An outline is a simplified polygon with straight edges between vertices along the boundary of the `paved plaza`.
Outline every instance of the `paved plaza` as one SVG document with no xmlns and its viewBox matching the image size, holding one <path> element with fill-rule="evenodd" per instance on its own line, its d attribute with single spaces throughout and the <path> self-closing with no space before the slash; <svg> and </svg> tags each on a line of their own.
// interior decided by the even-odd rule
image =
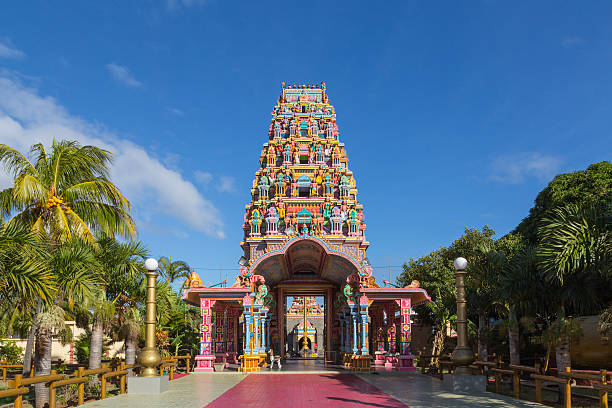
<svg viewBox="0 0 612 408">
<path fill-rule="evenodd" d="M 123 395 L 89 403 L 87 407 L 122 408 L 167 408 L 180 407 L 184 408 L 259 407 L 273 408 L 288 407 L 338 408 L 355 407 L 394 408 L 447 407 L 503 408 L 508 407 L 543 407 L 538 404 L 489 393 L 476 396 L 458 395 L 447 392 L 442 389 L 442 383 L 438 379 L 416 373 L 383 372 L 374 374 L 360 374 L 356 375 L 331 371 L 325 372 L 316 367 L 299 371 L 264 372 L 245 375 L 233 372 L 192 374 L 172 381 L 168 392 L 158 395 Z"/>
</svg>

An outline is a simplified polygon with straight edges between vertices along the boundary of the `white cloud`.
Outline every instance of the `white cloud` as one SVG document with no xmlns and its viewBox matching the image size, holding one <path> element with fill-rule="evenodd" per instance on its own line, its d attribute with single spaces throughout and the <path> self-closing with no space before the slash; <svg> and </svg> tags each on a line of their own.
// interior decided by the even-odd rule
<svg viewBox="0 0 612 408">
<path fill-rule="evenodd" d="M 166 6 L 168 11 L 175 11 L 182 8 L 186 8 L 194 6 L 200 6 L 204 5 L 207 1 L 208 0 L 166 0 Z"/>
<path fill-rule="evenodd" d="M 204 172 L 198 170 L 194 172 L 194 177 L 196 181 L 200 184 L 205 187 L 210 187 L 212 184 L 216 190 L 220 192 L 231 193 L 236 192 L 235 179 L 230 176 L 215 176 L 209 172 Z"/>
<path fill-rule="evenodd" d="M 577 46 L 583 43 L 584 42 L 583 38 L 575 36 L 571 36 L 564 38 L 564 39 L 561 44 L 564 48 L 569 48 Z"/>
<path fill-rule="evenodd" d="M 40 96 L 36 90 L 24 87 L 19 81 L 5 72 L 0 72 L 0 142 L 26 152 L 34 143 L 42 143 L 49 146 L 54 138 L 76 140 L 83 144 L 92 144 L 114 152 L 113 164 L 111 168 L 112 180 L 130 200 L 134 206 L 136 213 L 152 213 L 150 218 L 155 219 L 162 215 L 178 221 L 185 227 L 221 239 L 225 237 L 219 210 L 197 190 L 193 184 L 185 179 L 179 171 L 168 167 L 160 160 L 149 153 L 146 148 L 119 137 L 98 126 L 71 115 L 52 98 Z M 0 190 L 10 186 L 10 178 L 0 169 Z"/>
<path fill-rule="evenodd" d="M 219 182 L 217 185 L 217 189 L 221 192 L 235 192 L 236 190 L 235 185 L 235 181 L 233 177 L 226 176 L 223 176 L 219 177 Z"/>
<path fill-rule="evenodd" d="M 208 185 L 212 180 L 213 179 L 213 175 L 211 173 L 207 172 L 203 172 L 198 170 L 199 171 L 195 171 L 194 176 L 197 182 L 198 182 L 204 185 Z"/>
<path fill-rule="evenodd" d="M 111 63 L 106 65 L 107 69 L 113 77 L 118 81 L 128 86 L 136 88 L 137 87 L 141 87 L 142 83 L 134 78 L 127 67 L 119 65 L 115 63 Z"/>
<path fill-rule="evenodd" d="M 496 159 L 491 163 L 490 170 L 490 179 L 499 182 L 513 184 L 519 184 L 523 182 L 528 178 L 535 178 L 541 181 L 548 181 L 560 170 L 562 162 L 561 158 L 553 156 L 548 156 L 533 152 L 527 152 L 501 156 Z"/>
<path fill-rule="evenodd" d="M 172 114 L 178 116 L 183 116 L 184 114 L 185 113 L 181 110 L 177 108 L 167 108 L 167 111 Z"/>
<path fill-rule="evenodd" d="M 25 53 L 15 47 L 12 43 L 8 38 L 0 38 L 0 58 L 21 58 L 25 56 Z"/>
</svg>

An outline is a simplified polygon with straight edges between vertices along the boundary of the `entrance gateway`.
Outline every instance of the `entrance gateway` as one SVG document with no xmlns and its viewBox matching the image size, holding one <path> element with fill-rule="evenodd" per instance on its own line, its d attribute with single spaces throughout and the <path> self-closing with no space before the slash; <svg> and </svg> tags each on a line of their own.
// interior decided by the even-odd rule
<svg viewBox="0 0 612 408">
<path fill-rule="evenodd" d="M 372 275 L 372 269 L 365 254 L 369 244 L 366 238 L 363 205 L 358 202 L 355 177 L 349 169 L 344 143 L 340 143 L 335 110 L 329 102 L 325 85 L 287 85 L 283 82 L 281 95 L 273 110 L 268 142 L 264 144 L 260 157 L 260 169 L 256 171 L 251 191 L 253 201 L 245 206 L 243 250 L 240 272 L 232 286 L 207 288 L 195 272 L 190 275 L 183 293 L 183 301 L 200 307 L 202 319 L 200 353 L 196 358 L 196 372 L 213 371 L 213 363 L 240 364 L 244 371 L 256 371 L 265 364 L 269 352 L 285 358 L 323 356 L 358 368 L 368 368 L 371 360 L 377 365 L 414 371 L 411 349 L 411 307 L 431 300 L 416 281 L 404 288 L 380 288 Z"/>
</svg>

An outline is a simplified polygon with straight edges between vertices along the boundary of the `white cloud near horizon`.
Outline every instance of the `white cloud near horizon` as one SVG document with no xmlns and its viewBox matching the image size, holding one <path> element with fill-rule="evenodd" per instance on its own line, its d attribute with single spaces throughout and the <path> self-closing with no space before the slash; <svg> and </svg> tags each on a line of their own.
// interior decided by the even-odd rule
<svg viewBox="0 0 612 408">
<path fill-rule="evenodd" d="M 569 48 L 580 45 L 584 42 L 583 38 L 576 36 L 569 36 L 564 38 L 561 44 L 564 48 Z"/>
<path fill-rule="evenodd" d="M 219 239 L 224 239 L 223 223 L 219 211 L 212 202 L 204 197 L 193 184 L 184 178 L 180 171 L 170 168 L 159 159 L 148 152 L 148 148 L 119 137 L 98 125 L 90 123 L 80 118 L 70 115 L 66 109 L 52 98 L 39 95 L 37 90 L 25 87 L 20 81 L 10 74 L 0 71 L 0 143 L 6 144 L 26 153 L 33 144 L 42 143 L 49 146 L 54 139 L 62 139 L 75 140 L 82 144 L 89 144 L 98 146 L 113 152 L 113 163 L 111 167 L 111 176 L 113 181 L 133 204 L 135 211 L 148 214 L 150 219 L 166 217 L 176 220 L 185 228 L 197 231 Z M 0 169 L 0 190 L 9 187 L 13 181 L 4 171 Z"/>
<path fill-rule="evenodd" d="M 6 38 L 0 38 L 0 58 L 11 58 L 16 59 L 25 57 L 25 53 L 14 46 L 10 39 Z"/>
<path fill-rule="evenodd" d="M 186 8 L 194 6 L 200 6 L 204 5 L 207 1 L 208 0 L 166 0 L 166 7 L 168 11 L 175 11 L 182 8 Z"/>
<path fill-rule="evenodd" d="M 529 178 L 534 178 L 540 181 L 548 181 L 559 172 L 563 161 L 558 157 L 543 154 L 535 152 L 525 152 L 500 156 L 493 161 L 490 166 L 490 180 L 503 183 L 514 184 L 519 184 L 524 182 Z"/>
<path fill-rule="evenodd" d="M 140 81 L 136 80 L 127 67 L 117 64 L 113 62 L 106 65 L 107 70 L 108 70 L 113 78 L 118 81 L 130 87 L 136 88 L 142 86 L 142 83 Z"/>
<path fill-rule="evenodd" d="M 206 187 L 213 185 L 218 192 L 232 193 L 236 191 L 235 180 L 232 176 L 215 176 L 209 172 L 205 172 L 198 170 L 194 172 L 194 177 L 197 182 L 202 185 Z"/>
</svg>

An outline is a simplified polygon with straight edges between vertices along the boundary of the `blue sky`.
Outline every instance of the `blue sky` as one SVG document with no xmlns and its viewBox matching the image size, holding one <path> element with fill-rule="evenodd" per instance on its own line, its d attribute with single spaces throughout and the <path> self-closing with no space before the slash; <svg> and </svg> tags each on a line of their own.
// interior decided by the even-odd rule
<svg viewBox="0 0 612 408">
<path fill-rule="evenodd" d="M 451 242 L 463 232 L 464 227 L 490 225 L 501 235 L 513 229 L 527 213 L 536 195 L 556 173 L 577 170 L 612 157 L 612 24 L 612 2 L 504 2 L 498 1 L 432 2 L 311 1 L 303 2 L 173 0 L 128 2 L 12 2 L 0 12 L 0 141 L 24 150 L 33 143 L 65 138 L 100 144 L 117 153 L 112 177 L 133 203 L 141 237 L 157 256 L 168 255 L 202 268 L 237 269 L 244 206 L 250 199 L 250 187 L 281 82 L 325 83 L 338 115 L 338 123 L 365 210 L 370 260 L 375 267 L 398 264 Z M 198 270 L 206 283 L 218 282 L 219 270 Z M 377 268 L 374 275 L 387 277 L 387 269 Z M 9 185 L 5 175 L 0 175 L 0 189 Z M 392 278 L 400 268 L 391 268 Z"/>
</svg>

